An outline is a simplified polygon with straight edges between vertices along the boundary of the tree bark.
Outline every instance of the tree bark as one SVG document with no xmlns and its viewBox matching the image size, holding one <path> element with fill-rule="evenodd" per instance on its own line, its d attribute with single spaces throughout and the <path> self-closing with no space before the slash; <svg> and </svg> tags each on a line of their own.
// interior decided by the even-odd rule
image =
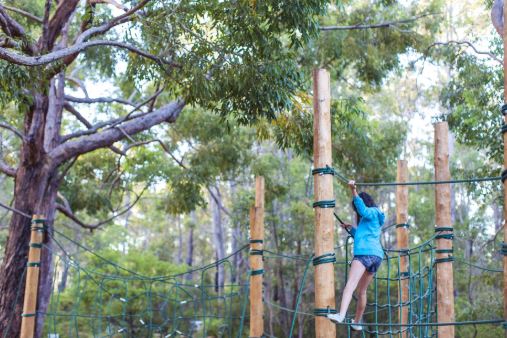
<svg viewBox="0 0 507 338">
<path fill-rule="evenodd" d="M 212 212 L 213 226 L 213 238 L 216 254 L 217 260 L 222 260 L 225 256 L 225 239 L 222 221 L 221 209 L 220 206 L 222 202 L 221 194 L 217 186 L 209 187 L 210 191 L 210 199 Z M 217 267 L 217 287 L 220 293 L 223 288 L 225 283 L 224 268 L 222 264 Z M 212 196 L 212 192 L 213 192 L 215 196 Z"/>
</svg>

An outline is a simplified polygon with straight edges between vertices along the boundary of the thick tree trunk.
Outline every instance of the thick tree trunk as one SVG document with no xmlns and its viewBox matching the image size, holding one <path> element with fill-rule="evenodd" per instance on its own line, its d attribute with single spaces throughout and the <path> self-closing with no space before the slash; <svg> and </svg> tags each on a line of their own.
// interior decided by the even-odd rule
<svg viewBox="0 0 507 338">
<path fill-rule="evenodd" d="M 45 313 L 50 298 L 52 278 L 52 266 L 51 241 L 48 235 L 52 233 L 52 226 L 54 218 L 56 191 L 54 180 L 56 170 L 51 168 L 43 161 L 34 166 L 20 167 L 17 173 L 15 188 L 15 208 L 27 214 L 42 214 L 47 218 L 48 232 L 45 236 L 44 245 L 42 252 L 39 286 L 39 297 L 37 309 L 39 313 Z M 6 333 L 6 337 L 15 337 L 19 336 L 25 284 L 25 273 L 30 236 L 31 219 L 14 213 L 9 226 L 9 235 L 5 250 L 4 259 L 0 271 L 0 309 L 13 309 L 10 311 L 0 310 L 0 333 Z M 38 314 L 38 328 L 42 331 L 43 314 Z M 42 332 L 37 331 L 36 336 L 40 336 Z"/>
</svg>

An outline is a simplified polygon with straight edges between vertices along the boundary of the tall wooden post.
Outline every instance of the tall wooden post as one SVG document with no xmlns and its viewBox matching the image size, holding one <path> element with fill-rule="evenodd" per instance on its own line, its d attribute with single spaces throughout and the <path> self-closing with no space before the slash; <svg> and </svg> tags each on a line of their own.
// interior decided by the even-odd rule
<svg viewBox="0 0 507 338">
<path fill-rule="evenodd" d="M 250 283 L 250 337 L 262 337 L 264 333 L 263 306 L 263 267 L 263 253 L 264 227 L 264 177 L 256 177 L 255 186 L 255 206 L 250 209 L 250 266 L 251 270 Z"/>
<path fill-rule="evenodd" d="M 507 249 L 507 184 L 507 180 L 503 179 L 504 201 L 504 237 L 503 250 L 504 254 L 503 259 L 504 281 L 503 285 L 504 311 L 504 323 L 507 322 L 507 257 L 505 249 Z M 507 6 L 504 1 L 503 12 L 504 23 L 503 28 L 503 35 L 504 57 L 503 61 L 504 83 L 504 105 L 507 104 L 507 26 L 505 18 L 507 18 Z M 503 133 L 504 149 L 504 171 L 502 174 L 503 177 L 507 169 L 507 133 Z M 504 124 L 507 124 L 507 112 L 502 107 L 502 111 L 504 115 Z M 505 333 L 505 337 L 507 337 L 507 329 L 504 325 Z"/>
<path fill-rule="evenodd" d="M 314 135 L 314 167 L 319 168 L 332 167 L 331 128 L 330 103 L 331 96 L 330 91 L 330 75 L 325 69 L 316 69 L 313 73 Z M 334 253 L 334 228 L 333 209 L 328 207 L 315 207 L 315 257 Z M 315 266 L 315 307 L 317 312 L 323 309 L 335 309 L 335 295 L 334 268 L 333 264 L 320 264 Z M 334 201 L 333 184 L 333 175 L 314 175 L 315 201 Z M 324 316 L 318 315 L 316 319 L 316 338 L 336 338 L 336 326 Z"/>
<path fill-rule="evenodd" d="M 452 251 L 453 247 L 452 236 L 451 203 L 451 188 L 450 184 L 436 184 L 435 189 L 436 223 L 436 237 L 437 247 L 436 254 L 437 276 L 437 292 L 438 322 L 454 322 L 455 315 L 454 310 L 453 266 L 452 259 Z M 435 176 L 435 180 L 450 180 L 449 157 L 449 150 L 448 123 L 444 121 L 435 124 L 435 152 L 434 156 Z M 454 337 L 454 326 L 438 326 L 438 338 L 447 338 Z"/>
<path fill-rule="evenodd" d="M 398 250 L 408 250 L 408 186 L 398 185 L 396 188 L 396 220 L 397 226 L 396 230 L 397 242 L 397 246 Z M 401 305 L 399 312 L 400 323 L 405 325 L 408 321 L 408 306 L 403 304 L 406 304 L 409 300 L 409 263 L 408 256 L 404 254 L 400 251 L 400 273 L 401 281 L 400 285 L 401 289 L 399 293 L 399 302 Z M 397 165 L 397 182 L 401 183 L 408 182 L 408 166 L 406 160 L 398 160 Z M 407 337 L 407 333 L 405 330 L 401 335 L 403 338 Z M 402 330 L 407 328 L 402 326 Z"/>
<path fill-rule="evenodd" d="M 39 274 L 40 268 L 41 252 L 44 230 L 44 217 L 41 215 L 33 215 L 32 220 L 31 235 L 27 267 L 23 310 L 21 328 L 20 338 L 34 338 L 36 320 L 36 312 L 38 292 Z"/>
</svg>

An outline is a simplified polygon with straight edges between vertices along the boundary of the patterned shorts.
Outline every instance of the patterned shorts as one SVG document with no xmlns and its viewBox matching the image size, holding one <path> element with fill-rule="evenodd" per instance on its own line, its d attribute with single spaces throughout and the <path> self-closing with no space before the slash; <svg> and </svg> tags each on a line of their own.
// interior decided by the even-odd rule
<svg viewBox="0 0 507 338">
<path fill-rule="evenodd" d="M 353 259 L 353 260 L 357 260 L 363 264 L 368 272 L 371 273 L 376 273 L 382 262 L 382 258 L 378 257 L 379 256 L 367 255 L 355 255 Z"/>
</svg>

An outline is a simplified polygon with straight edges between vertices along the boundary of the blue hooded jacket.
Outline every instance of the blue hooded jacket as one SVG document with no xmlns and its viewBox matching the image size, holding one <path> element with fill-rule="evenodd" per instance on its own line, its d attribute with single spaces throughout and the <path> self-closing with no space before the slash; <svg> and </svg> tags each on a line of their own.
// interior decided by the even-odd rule
<svg viewBox="0 0 507 338">
<path fill-rule="evenodd" d="M 356 228 L 351 228 L 351 233 L 354 238 L 354 255 L 371 255 L 383 258 L 384 254 L 380 241 L 381 228 L 385 219 L 384 213 L 378 207 L 367 207 L 359 196 L 356 196 L 352 199 L 354 204 L 360 217 L 360 221 Z"/>
</svg>

